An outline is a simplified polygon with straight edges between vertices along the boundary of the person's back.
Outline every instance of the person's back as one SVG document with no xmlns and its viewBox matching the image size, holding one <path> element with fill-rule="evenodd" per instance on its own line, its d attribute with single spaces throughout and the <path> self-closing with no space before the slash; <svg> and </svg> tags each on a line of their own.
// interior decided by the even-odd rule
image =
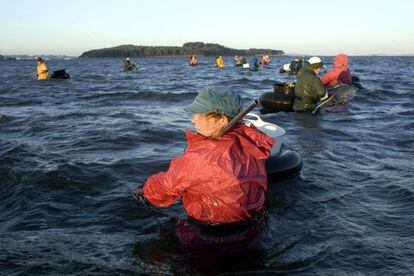
<svg viewBox="0 0 414 276">
<path fill-rule="evenodd" d="M 257 57 L 253 57 L 252 61 L 253 67 L 255 70 L 259 69 L 260 65 L 260 64 Z"/>
<path fill-rule="evenodd" d="M 47 66 L 42 58 L 37 58 L 37 79 L 40 80 L 48 79 L 49 77 L 49 75 Z"/>
<path fill-rule="evenodd" d="M 243 56 L 240 58 L 241 62 L 242 65 L 247 63 L 247 61 L 246 57 Z"/>
<path fill-rule="evenodd" d="M 131 71 L 138 68 L 138 65 L 131 62 L 129 58 L 126 58 L 124 61 L 124 71 Z"/>
<path fill-rule="evenodd" d="M 200 221 L 214 223 L 228 223 L 250 219 L 254 213 L 263 207 L 267 185 L 264 162 L 268 155 L 267 149 L 264 145 L 269 142 L 269 138 L 255 128 L 251 128 L 244 125 L 241 125 L 228 133 L 225 137 L 215 140 L 206 138 L 198 134 L 187 132 L 188 147 L 183 157 L 172 161 L 168 175 L 162 173 L 148 179 L 144 190 L 146 198 L 152 203 L 161 207 L 168 206 L 179 197 L 173 195 L 167 196 L 170 192 L 182 197 L 182 201 L 187 214 Z M 260 148 L 256 144 L 263 144 Z M 259 143 L 255 141 L 264 141 Z"/>
<path fill-rule="evenodd" d="M 322 62 L 319 58 L 316 57 L 309 59 L 309 64 L 302 67 L 299 71 L 297 75 L 297 81 L 295 85 L 295 96 L 296 96 L 293 107 L 294 111 L 313 111 L 316 106 L 317 102 L 322 98 L 326 97 L 326 93 L 324 88 L 320 80 L 317 75 L 321 71 L 322 67 Z"/>
<path fill-rule="evenodd" d="M 127 71 L 131 69 L 130 66 L 131 68 L 131 63 L 129 59 L 130 58 L 126 58 L 123 63 L 124 63 L 124 71 Z"/>
<path fill-rule="evenodd" d="M 190 59 L 190 63 L 189 61 L 190 65 L 194 66 L 197 65 L 197 61 L 195 57 L 196 56 L 191 56 Z"/>
<path fill-rule="evenodd" d="M 270 63 L 271 60 L 270 59 L 268 55 L 264 55 L 262 58 L 262 64 L 266 65 Z"/>
<path fill-rule="evenodd" d="M 352 81 L 350 69 L 348 67 L 348 57 L 344 54 L 340 54 L 338 55 L 337 55 L 334 61 L 334 68 L 323 76 L 321 77 L 321 81 L 323 85 L 328 86 L 335 86 L 339 84 L 352 84 Z"/>
<path fill-rule="evenodd" d="M 224 66 L 224 62 L 222 57 L 221 56 L 217 56 L 219 57 L 216 57 L 216 67 L 221 68 L 225 67 Z"/>
<path fill-rule="evenodd" d="M 291 62 L 289 67 L 290 69 L 290 74 L 297 75 L 299 71 L 302 67 L 302 64 L 303 60 L 299 58 L 297 58 Z"/>
</svg>

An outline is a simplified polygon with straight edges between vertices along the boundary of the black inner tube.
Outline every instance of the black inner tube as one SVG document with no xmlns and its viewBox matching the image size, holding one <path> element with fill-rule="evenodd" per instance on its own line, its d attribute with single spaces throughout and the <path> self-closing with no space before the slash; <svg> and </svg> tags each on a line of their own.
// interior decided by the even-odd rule
<svg viewBox="0 0 414 276">
<path fill-rule="evenodd" d="M 298 175 L 301 170 L 303 165 L 301 156 L 296 152 L 291 150 L 287 150 L 279 154 L 269 157 L 266 161 L 266 168 L 268 181 L 274 181 L 293 176 Z"/>
</svg>

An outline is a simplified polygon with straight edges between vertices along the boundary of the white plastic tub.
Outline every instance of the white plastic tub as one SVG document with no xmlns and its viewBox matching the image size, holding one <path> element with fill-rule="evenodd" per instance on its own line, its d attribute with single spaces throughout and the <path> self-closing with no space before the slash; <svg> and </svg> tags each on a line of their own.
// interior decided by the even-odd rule
<svg viewBox="0 0 414 276">
<path fill-rule="evenodd" d="M 258 115 L 252 113 L 248 113 L 244 118 L 244 120 L 249 126 L 249 123 L 253 124 L 254 126 L 267 135 L 273 138 L 276 142 L 271 150 L 271 155 L 277 154 L 280 152 L 281 146 L 283 142 L 285 134 L 285 130 L 282 128 L 274 124 L 267 122 L 263 121 Z"/>
</svg>

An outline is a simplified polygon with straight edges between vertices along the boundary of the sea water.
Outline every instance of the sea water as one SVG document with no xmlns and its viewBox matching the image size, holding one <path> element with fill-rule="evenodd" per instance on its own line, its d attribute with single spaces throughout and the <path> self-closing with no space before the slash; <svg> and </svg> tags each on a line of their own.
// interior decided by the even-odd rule
<svg viewBox="0 0 414 276">
<path fill-rule="evenodd" d="M 225 57 L 225 69 L 214 68 L 214 57 L 198 57 L 200 65 L 194 67 L 188 66 L 186 57 L 134 59 L 140 66 L 139 71 L 122 72 L 122 59 L 79 59 L 46 61 L 50 71 L 66 68 L 72 79 L 40 81 L 35 80 L 35 60 L 0 61 L 0 228 L 0 274 L 108 275 L 145 273 L 162 274 L 210 274 L 242 272 L 264 274 L 281 273 L 311 275 L 358 274 L 385 275 L 394 274 L 405 275 L 414 274 L 414 144 L 414 57 L 350 57 L 351 72 L 360 78 L 365 90 L 359 91 L 346 112 L 314 115 L 290 113 L 264 114 L 262 119 L 285 128 L 285 146 L 301 154 L 304 165 L 299 177 L 269 183 L 266 205 L 269 215 L 267 229 L 257 249 L 241 255 L 188 261 L 188 254 L 176 251 L 173 236 L 174 224 L 185 215 L 180 201 L 166 210 L 133 200 L 132 192 L 143 184 L 148 176 L 168 168 L 169 160 L 182 154 L 186 144 L 183 129 L 191 129 L 191 116 L 183 111 L 183 107 L 191 102 L 200 88 L 211 85 L 233 89 L 241 93 L 246 105 L 272 89 L 273 81 L 294 81 L 294 77 L 278 74 L 279 67 L 294 57 L 273 57 L 272 63 L 263 70 L 255 72 L 232 66 L 232 57 Z M 322 57 L 328 68 L 332 68 L 332 57 Z"/>
</svg>

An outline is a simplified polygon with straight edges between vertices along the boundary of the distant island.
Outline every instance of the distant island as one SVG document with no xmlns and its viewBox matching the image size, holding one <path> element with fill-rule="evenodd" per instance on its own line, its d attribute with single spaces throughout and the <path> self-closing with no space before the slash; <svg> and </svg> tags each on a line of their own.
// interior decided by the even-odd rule
<svg viewBox="0 0 414 276">
<path fill-rule="evenodd" d="M 12 55 L 4 56 L 0 55 L 0 60 L 35 60 L 39 55 Z M 77 58 L 77 57 L 65 55 L 40 55 L 42 57 L 47 60 L 54 59 L 70 59 Z"/>
<path fill-rule="evenodd" d="M 99 49 L 87 51 L 81 54 L 80 58 L 114 57 L 141 57 L 164 56 L 187 56 L 191 55 L 208 56 L 215 56 L 220 55 L 224 56 L 229 55 L 282 55 L 285 53 L 281 50 L 265 49 L 254 49 L 242 50 L 229 48 L 218 44 L 198 42 L 186 42 L 182 47 L 174 46 L 146 46 L 124 45 L 108 48 Z"/>
<path fill-rule="evenodd" d="M 11 57 L 5 57 L 1 55 L 0 56 L 0 60 L 15 60 L 15 58 Z"/>
</svg>

